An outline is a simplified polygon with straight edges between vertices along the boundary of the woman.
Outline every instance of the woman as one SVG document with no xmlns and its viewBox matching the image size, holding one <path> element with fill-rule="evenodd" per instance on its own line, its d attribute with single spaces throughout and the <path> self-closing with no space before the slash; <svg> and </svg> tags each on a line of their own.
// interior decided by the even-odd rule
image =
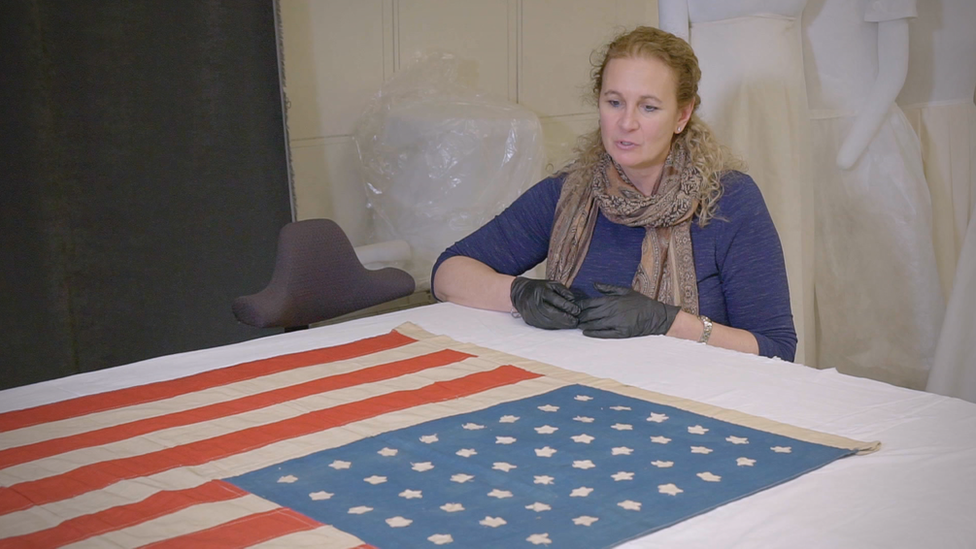
<svg viewBox="0 0 976 549">
<path fill-rule="evenodd" d="M 592 73 L 592 90 L 599 107 L 600 128 L 583 140 L 575 160 L 560 173 L 533 186 L 495 219 L 444 252 L 433 267 L 432 290 L 436 298 L 478 308 L 513 312 L 535 327 L 554 329 L 579 327 L 586 335 L 596 337 L 628 337 L 663 334 L 735 350 L 792 361 L 796 343 L 781 245 L 759 190 L 749 176 L 733 170 L 735 162 L 694 113 L 700 102 L 697 92 L 700 73 L 694 53 L 686 42 L 659 29 L 640 27 L 613 40 Z M 547 259 L 547 280 L 532 280 L 518 275 Z"/>
</svg>

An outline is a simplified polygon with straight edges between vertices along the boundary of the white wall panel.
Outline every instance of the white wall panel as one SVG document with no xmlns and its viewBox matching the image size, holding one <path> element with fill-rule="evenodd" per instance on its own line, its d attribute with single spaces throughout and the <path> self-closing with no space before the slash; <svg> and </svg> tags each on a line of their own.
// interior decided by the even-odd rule
<svg viewBox="0 0 976 549">
<path fill-rule="evenodd" d="M 366 244 L 366 231 L 370 225 L 361 171 L 355 144 L 351 137 L 312 140 L 292 144 L 291 155 L 294 172 L 297 209 L 296 219 L 325 218 L 332 219 L 342 227 L 354 245 Z"/>
<path fill-rule="evenodd" d="M 577 143 L 578 137 L 595 129 L 598 125 L 598 116 L 594 114 L 584 114 L 553 117 L 545 117 L 540 119 L 543 127 L 545 148 L 547 157 L 547 163 L 546 170 L 547 174 L 562 167 L 572 158 L 573 150 Z"/>
<path fill-rule="evenodd" d="M 392 5 L 385 0 L 284 0 L 281 5 L 286 85 L 285 90 L 290 103 L 288 115 L 289 137 L 292 141 L 327 136 L 351 134 L 357 118 L 369 98 L 384 81 L 385 52 L 391 48 L 390 38 L 384 36 L 384 13 Z"/>
<path fill-rule="evenodd" d="M 620 31 L 640 25 L 657 25 L 657 1 L 642 0 L 522 0 L 521 27 L 521 61 L 519 69 L 519 102 L 543 116 L 552 116 L 592 112 L 593 108 L 582 101 L 589 79 L 591 53 Z"/>
<path fill-rule="evenodd" d="M 510 13 L 518 3 L 507 0 L 399 0 L 394 3 L 396 11 L 396 27 L 399 67 L 405 67 L 420 52 L 436 49 L 452 52 L 459 57 L 459 81 L 485 91 L 514 100 L 516 71 L 510 66 L 515 58 L 512 47 L 515 29 L 510 29 L 510 23 L 515 20 Z"/>
</svg>

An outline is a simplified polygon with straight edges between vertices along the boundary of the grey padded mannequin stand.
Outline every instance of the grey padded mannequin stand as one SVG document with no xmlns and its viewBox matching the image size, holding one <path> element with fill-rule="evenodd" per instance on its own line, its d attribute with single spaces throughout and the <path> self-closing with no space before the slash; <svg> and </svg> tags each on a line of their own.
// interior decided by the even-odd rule
<svg viewBox="0 0 976 549">
<path fill-rule="evenodd" d="M 412 294 L 415 289 L 414 279 L 405 271 L 390 267 L 377 270 L 366 269 L 359 260 L 351 243 L 338 224 L 328 219 L 311 219 L 290 223 L 282 228 L 279 234 L 275 265 L 271 281 L 258 293 L 236 298 L 232 305 L 233 314 L 240 322 L 260 328 L 281 327 L 289 331 Z"/>
</svg>

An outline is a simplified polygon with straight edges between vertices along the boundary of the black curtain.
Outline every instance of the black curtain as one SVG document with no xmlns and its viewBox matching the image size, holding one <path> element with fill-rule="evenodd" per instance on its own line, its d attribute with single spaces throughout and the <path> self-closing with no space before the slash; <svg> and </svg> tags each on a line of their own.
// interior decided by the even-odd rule
<svg viewBox="0 0 976 549">
<path fill-rule="evenodd" d="M 286 135 L 284 127 L 273 0 L 5 0 L 0 3 L 0 100 L 4 119 L 0 157 L 0 263 L 3 271 L 0 289 L 0 387 L 9 387 L 177 352 L 215 346 L 271 333 L 237 324 L 229 307 L 233 297 L 258 291 L 270 279 L 278 230 L 291 219 Z"/>
</svg>

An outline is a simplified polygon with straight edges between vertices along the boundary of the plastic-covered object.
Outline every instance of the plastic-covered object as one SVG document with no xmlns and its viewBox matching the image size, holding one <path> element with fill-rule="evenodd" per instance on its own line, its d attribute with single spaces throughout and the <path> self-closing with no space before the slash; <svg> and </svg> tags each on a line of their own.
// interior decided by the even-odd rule
<svg viewBox="0 0 976 549">
<path fill-rule="evenodd" d="M 447 52 L 428 53 L 392 77 L 372 99 L 360 119 L 356 135 L 366 188 L 368 207 L 372 213 L 371 243 L 405 239 L 412 249 L 412 258 L 400 266 L 414 276 L 419 290 L 429 288 L 430 271 L 435 260 L 444 249 L 475 230 L 500 212 L 540 177 L 544 160 L 542 127 L 537 116 L 521 106 L 465 86 L 457 81 L 458 60 Z"/>
</svg>

